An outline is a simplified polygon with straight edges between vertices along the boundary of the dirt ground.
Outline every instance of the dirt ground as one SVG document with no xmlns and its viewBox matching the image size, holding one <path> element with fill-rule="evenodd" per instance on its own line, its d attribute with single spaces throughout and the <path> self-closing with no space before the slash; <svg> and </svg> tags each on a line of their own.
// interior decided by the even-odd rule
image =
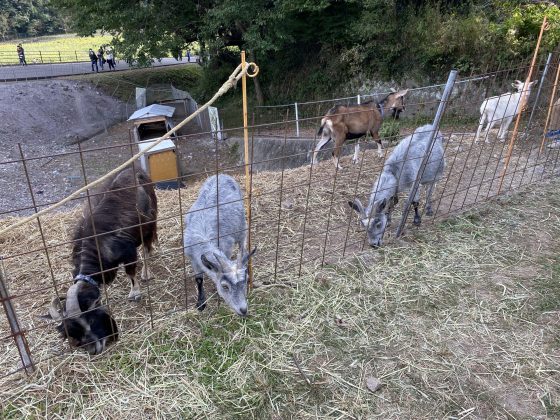
<svg viewBox="0 0 560 420">
<path fill-rule="evenodd" d="M 0 175 L 0 214 L 16 209 L 27 207 L 32 205 L 18 146 L 20 144 L 26 158 L 46 156 L 77 151 L 76 143 L 101 133 L 105 134 L 107 129 L 125 118 L 123 104 L 113 98 L 96 91 L 92 85 L 73 81 L 51 80 L 45 81 L 6 83 L 0 85 Z M 70 156 L 63 157 L 33 160 L 29 162 L 27 168 L 32 178 L 32 183 L 37 200 L 41 203 L 55 201 L 61 198 L 69 191 L 74 189 L 75 177 L 81 175 L 73 169 L 81 168 L 77 160 Z M 112 144 L 115 140 L 111 132 L 92 141 L 90 147 L 96 147 L 104 137 L 103 144 Z"/>
<path fill-rule="evenodd" d="M 84 178 L 89 182 L 117 166 L 138 151 L 136 147 L 131 148 L 125 104 L 95 89 L 91 84 L 62 80 L 1 84 L 0 89 L 0 149 L 0 218 L 34 213 L 25 170 L 28 171 L 36 202 L 39 207 L 56 202 L 84 185 Z M 215 155 L 216 143 L 205 136 L 197 136 L 195 143 L 189 136 L 178 142 L 181 159 L 180 165 L 183 173 L 191 175 L 215 169 L 215 160 L 207 157 Z M 218 146 L 221 161 L 236 163 L 228 143 L 223 141 Z M 22 164 L 18 143 L 22 146 L 27 168 Z M 81 146 L 83 162 L 79 152 Z"/>
</svg>

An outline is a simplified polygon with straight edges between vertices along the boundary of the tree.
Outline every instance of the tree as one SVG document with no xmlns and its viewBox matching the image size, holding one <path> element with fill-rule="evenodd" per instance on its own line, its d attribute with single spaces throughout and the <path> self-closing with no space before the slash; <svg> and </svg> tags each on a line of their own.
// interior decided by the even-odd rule
<svg viewBox="0 0 560 420">
<path fill-rule="evenodd" d="M 0 4 L 0 36 L 4 37 L 9 36 L 15 36 L 22 34 L 33 36 L 38 36 L 63 32 L 65 28 L 64 22 L 60 15 L 50 4 L 48 0 L 3 0 Z"/>
<path fill-rule="evenodd" d="M 71 16 L 72 27 L 82 35 L 90 35 L 98 29 L 113 34 L 117 50 L 128 60 L 143 64 L 196 41 L 211 58 L 206 73 L 221 81 L 220 64 L 229 70 L 241 49 L 247 50 L 249 61 L 257 61 L 262 71 L 260 77 L 254 80 L 257 99 L 260 104 L 266 95 L 274 100 L 296 99 L 326 92 L 332 95 L 343 90 L 351 80 L 382 78 L 398 79 L 406 75 L 413 78 L 439 78 L 452 67 L 465 71 L 480 69 L 486 63 L 506 62 L 527 56 L 534 46 L 543 14 L 549 16 L 552 25 L 543 45 L 548 49 L 560 41 L 560 11 L 551 2 L 499 0 L 199 0 L 50 0 Z"/>
<path fill-rule="evenodd" d="M 149 64 L 153 58 L 166 56 L 168 52 L 179 48 L 183 48 L 188 44 L 198 40 L 198 35 L 200 28 L 200 18 L 203 14 L 203 2 L 190 0 L 52 0 L 53 3 L 68 15 L 71 28 L 76 31 L 79 35 L 88 36 L 99 30 L 109 33 L 114 36 L 114 46 L 124 58 L 130 61 L 136 61 L 141 65 Z"/>
</svg>

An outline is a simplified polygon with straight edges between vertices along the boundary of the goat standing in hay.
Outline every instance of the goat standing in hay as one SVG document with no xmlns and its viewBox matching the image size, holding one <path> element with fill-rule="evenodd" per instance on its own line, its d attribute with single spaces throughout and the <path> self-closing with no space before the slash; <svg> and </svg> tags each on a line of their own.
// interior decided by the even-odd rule
<svg viewBox="0 0 560 420">
<path fill-rule="evenodd" d="M 137 248 L 143 244 L 146 257 L 151 253 L 153 243 L 157 241 L 157 200 L 151 179 L 140 169 L 127 168 L 107 180 L 90 199 L 91 205 L 85 204 L 83 215 L 74 232 L 72 253 L 74 284 L 68 289 L 65 301 L 54 300 L 48 313 L 52 319 L 63 321 L 56 329 L 74 346 L 84 348 L 91 354 L 100 354 L 105 348 L 106 344 L 117 339 L 117 326 L 108 309 L 100 304 L 102 284 L 108 285 L 115 279 L 119 265 L 123 264 L 127 275 L 132 282 L 129 300 L 138 301 L 141 297 L 139 283 L 136 277 L 136 266 L 138 258 Z M 145 260 L 141 277 L 146 280 L 150 277 Z"/>
<path fill-rule="evenodd" d="M 488 142 L 488 135 L 495 123 L 500 122 L 500 127 L 497 138 L 503 142 L 510 125 L 514 117 L 522 111 L 522 107 L 526 105 L 530 94 L 532 86 L 536 81 L 530 82 L 526 84 L 518 80 L 511 84 L 518 91 L 514 93 L 506 93 L 501 95 L 488 98 L 484 100 L 480 108 L 481 117 L 475 138 L 475 143 L 478 142 L 480 134 L 485 122 L 487 123 L 484 136 L 486 144 Z"/>
<path fill-rule="evenodd" d="M 336 105 L 328 111 L 321 121 L 321 125 L 318 131 L 318 135 L 321 135 L 321 139 L 317 145 L 313 153 L 312 164 L 317 164 L 317 154 L 322 147 L 332 139 L 336 142 L 332 153 L 335 166 L 339 169 L 343 169 L 339 164 L 339 159 L 342 147 L 344 143 L 347 139 L 357 139 L 369 133 L 378 145 L 378 156 L 383 158 L 382 143 L 378 133 L 384 118 L 390 109 L 392 118 L 398 119 L 401 112 L 405 109 L 404 104 L 404 97 L 407 93 L 408 89 L 391 93 L 379 102 L 371 101 L 360 104 L 346 106 L 342 105 Z M 355 145 L 355 150 L 352 162 L 357 163 L 359 151 L 359 141 Z"/>
<path fill-rule="evenodd" d="M 417 176 L 423 157 L 428 153 L 428 149 L 430 136 L 434 129 L 432 125 L 429 124 L 416 129 L 413 134 L 402 140 L 394 149 L 386 161 L 382 171 L 373 186 L 366 210 L 358 199 L 348 202 L 351 208 L 358 213 L 362 224 L 366 229 L 369 244 L 373 247 L 380 247 L 386 228 L 390 225 L 391 214 L 398 199 L 398 194 L 410 190 Z M 433 215 L 431 197 L 435 184 L 442 176 L 444 168 L 444 152 L 441 133 L 438 132 L 426 166 L 419 183 L 426 189 L 426 203 L 425 207 L 426 215 Z M 417 226 L 421 224 L 421 218 L 418 210 L 420 195 L 420 187 L 412 203 L 415 211 L 414 222 Z"/>
<path fill-rule="evenodd" d="M 242 194 L 239 185 L 231 176 L 221 174 L 209 178 L 201 187 L 198 198 L 185 216 L 184 249 L 185 254 L 190 260 L 194 271 L 198 292 L 197 308 L 201 311 L 205 308 L 206 300 L 203 284 L 203 275 L 206 274 L 214 283 L 218 293 L 231 308 L 239 315 L 243 316 L 247 315 L 248 308 L 246 295 L 247 285 L 247 269 L 249 258 L 255 253 L 256 248 L 247 253 L 246 242 L 247 226 Z M 238 244 L 238 256 L 237 261 L 231 260 L 234 244 Z"/>
</svg>

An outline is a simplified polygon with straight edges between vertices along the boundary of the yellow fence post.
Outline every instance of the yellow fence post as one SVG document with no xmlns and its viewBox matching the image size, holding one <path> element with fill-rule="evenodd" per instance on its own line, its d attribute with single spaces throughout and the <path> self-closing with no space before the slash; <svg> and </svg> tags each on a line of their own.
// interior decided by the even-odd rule
<svg viewBox="0 0 560 420">
<path fill-rule="evenodd" d="M 541 145 L 539 150 L 539 154 L 542 153 L 546 139 L 546 134 L 548 130 L 548 126 L 550 121 L 550 117 L 555 103 L 557 87 L 560 74 L 560 60 L 557 64 L 557 69 L 550 99 L 546 120 L 544 125 L 543 134 Z"/>
<path fill-rule="evenodd" d="M 242 88 L 243 114 L 244 149 L 245 177 L 245 204 L 247 216 L 248 229 L 247 236 L 247 249 L 249 253 L 251 250 L 251 198 L 252 194 L 251 183 L 251 173 L 252 169 L 250 164 L 249 153 L 248 119 L 247 100 L 247 64 L 244 49 L 241 53 Z M 248 289 L 251 290 L 253 285 L 253 277 L 252 262 L 250 258 L 248 265 Z"/>
<path fill-rule="evenodd" d="M 522 113 L 527 101 L 526 95 L 522 92 L 519 105 L 519 112 L 517 116 L 512 136 L 509 143 L 504 166 L 503 168 L 497 193 L 500 194 L 505 176 L 508 168 L 517 134 Z M 544 31 L 548 29 L 548 26 L 546 16 L 544 16 L 542 24 L 530 68 L 525 81 L 524 89 L 530 81 L 536 61 L 540 47 L 540 45 Z"/>
</svg>

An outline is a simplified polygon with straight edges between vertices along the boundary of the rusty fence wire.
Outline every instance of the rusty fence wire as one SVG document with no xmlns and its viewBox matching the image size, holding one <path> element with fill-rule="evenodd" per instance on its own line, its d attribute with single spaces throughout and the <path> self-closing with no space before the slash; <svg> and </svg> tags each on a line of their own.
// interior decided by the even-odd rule
<svg viewBox="0 0 560 420">
<path fill-rule="evenodd" d="M 254 284 L 256 288 L 273 283 L 294 284 L 303 274 L 311 274 L 324 264 L 330 264 L 364 251 L 371 252 L 364 229 L 348 203 L 356 198 L 367 203 L 374 182 L 395 145 L 421 125 L 432 121 L 443 91 L 443 86 L 412 90 L 406 100 L 406 108 L 398 121 L 384 121 L 397 127 L 383 137 L 384 157 L 378 157 L 375 143 L 368 137 L 359 139 L 361 150 L 356 164 L 351 161 L 354 144 L 348 141 L 343 147 L 340 170 L 332 164 L 331 154 L 335 145 L 328 143 L 319 153 L 319 163 L 311 164 L 310 160 L 318 139 L 316 133 L 322 118 L 333 103 L 325 102 L 295 116 L 290 106 L 275 110 L 265 120 L 256 116 L 262 109 L 254 110 L 250 131 L 251 191 L 244 189 L 243 139 L 239 127 L 224 130 L 221 141 L 207 131 L 175 137 L 179 176 L 172 180 L 180 187 L 163 189 L 155 182 L 158 205 L 157 221 L 159 245 L 149 256 L 140 250 L 139 277 L 142 264 L 150 266 L 151 278 L 141 282 L 142 298 L 138 303 L 127 299 L 130 282 L 122 269 L 112 284 L 102 289 L 102 301 L 117 322 L 120 342 L 178 311 L 195 310 L 196 290 L 193 270 L 184 252 L 184 219 L 205 180 L 211 175 L 227 173 L 237 179 L 245 196 L 249 195 L 253 215 L 247 230 L 258 250 L 253 259 Z M 504 142 L 497 139 L 497 129 L 490 131 L 487 140 L 474 141 L 484 98 L 511 91 L 511 82 L 526 79 L 527 65 L 458 77 L 439 127 L 444 139 L 446 168 L 434 194 L 434 216 L 426 217 L 418 228 L 408 221 L 405 237 L 417 228 L 429 232 L 431 222 L 449 217 L 493 198 L 557 175 L 560 148 L 539 147 L 547 130 L 560 127 L 545 127 L 551 97 L 555 91 L 554 80 L 559 64 L 557 60 L 542 60 L 534 72 L 538 85 L 534 85 L 527 107 L 521 111 L 521 123 L 509 165 L 504 173 L 504 163 L 513 123 Z M 0 238 L 2 299 L 8 316 L 0 318 L 0 377 L 6 377 L 47 359 L 78 350 L 61 341 L 55 328 L 59 323 L 45 317 L 53 297 L 63 298 L 73 282 L 72 233 L 82 215 L 82 208 L 93 206 L 103 192 L 89 191 L 57 212 L 47 215 Z M 12 160 L 0 162 L 4 172 L 26 205 L 6 203 L 0 210 L 0 227 L 6 227 L 21 217 L 38 211 L 63 197 L 50 195 L 45 181 L 53 164 L 69 173 L 69 188 L 76 189 L 96 178 L 109 166 L 113 167 L 136 153 L 139 147 L 130 135 L 128 141 L 98 147 L 86 143 L 68 147 L 64 152 L 44 156 L 30 154 L 22 144 L 15 147 Z M 217 311 L 219 299 L 211 282 L 205 279 L 208 299 L 207 311 Z M 384 246 L 393 246 L 396 222 L 386 232 Z M 399 220 L 402 204 L 397 204 L 392 219 Z M 140 218 L 132 227 L 147 228 Z M 300 122 L 300 137 L 296 137 L 296 122 Z M 94 249 L 100 259 L 105 249 Z M 552 140 L 546 139 L 546 146 L 553 145 Z M 259 296 L 250 294 L 249 302 Z M 15 329 L 11 318 L 18 320 Z M 126 187 L 137 190 L 137 184 Z M 400 203 L 407 198 L 403 192 Z"/>
</svg>

